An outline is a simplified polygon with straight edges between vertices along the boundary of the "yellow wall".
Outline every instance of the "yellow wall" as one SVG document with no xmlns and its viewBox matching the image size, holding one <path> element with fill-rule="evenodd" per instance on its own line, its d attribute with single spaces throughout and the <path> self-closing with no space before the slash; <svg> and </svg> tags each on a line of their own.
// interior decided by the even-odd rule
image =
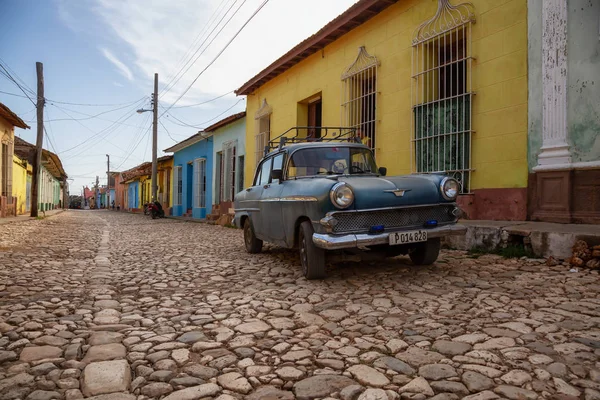
<svg viewBox="0 0 600 400">
<path fill-rule="evenodd" d="M 173 157 L 167 161 L 162 161 L 157 164 L 158 170 L 169 170 L 170 180 L 169 178 L 170 185 L 169 206 L 171 207 L 173 204 L 173 189 L 172 191 L 173 185 Z M 163 182 L 158 182 L 159 192 L 166 192 L 166 187 L 163 187 Z"/>
<path fill-rule="evenodd" d="M 387 167 L 389 174 L 406 174 L 411 172 L 411 158 L 410 149 L 412 108 L 411 93 L 411 76 L 412 38 L 415 28 L 435 14 L 438 2 L 434 0 L 401 0 L 381 13 L 264 85 L 247 98 L 246 162 L 245 181 L 252 182 L 255 166 L 255 129 L 254 116 L 265 98 L 274 111 L 271 117 L 271 138 L 300 123 L 298 102 L 318 93 L 322 94 L 323 108 L 322 112 L 323 126 L 337 126 L 341 124 L 341 74 L 355 60 L 359 46 L 365 46 L 368 53 L 377 57 L 381 63 L 378 70 L 377 125 L 376 157 L 379 165 Z M 476 93 L 473 102 L 473 133 L 471 166 L 474 170 L 471 182 L 471 189 L 527 187 L 527 0 L 470 0 L 475 8 L 476 23 L 472 27 L 472 90 Z"/>
<path fill-rule="evenodd" d="M 13 155 L 13 167 L 12 188 L 13 196 L 17 196 L 17 214 L 26 214 L 27 187 L 27 175 L 32 173 L 32 166 L 23 161 L 17 156 Z"/>
</svg>

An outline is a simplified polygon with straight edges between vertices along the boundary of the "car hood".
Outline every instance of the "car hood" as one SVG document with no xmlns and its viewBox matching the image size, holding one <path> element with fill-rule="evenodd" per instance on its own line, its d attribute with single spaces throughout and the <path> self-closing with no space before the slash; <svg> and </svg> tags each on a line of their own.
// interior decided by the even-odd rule
<svg viewBox="0 0 600 400">
<path fill-rule="evenodd" d="M 431 204 L 436 204 L 443 201 L 440 194 L 439 187 L 440 177 L 429 175 L 411 175 L 409 176 L 377 177 L 375 176 L 348 176 L 340 177 L 339 180 L 344 182 L 351 186 L 355 194 L 354 209 L 366 209 Z"/>
</svg>

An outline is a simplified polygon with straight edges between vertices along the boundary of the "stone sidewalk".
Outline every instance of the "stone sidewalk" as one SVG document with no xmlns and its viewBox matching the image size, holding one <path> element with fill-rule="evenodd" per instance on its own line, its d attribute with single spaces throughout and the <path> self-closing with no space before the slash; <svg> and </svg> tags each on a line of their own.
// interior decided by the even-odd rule
<svg viewBox="0 0 600 400">
<path fill-rule="evenodd" d="M 475 248 L 482 248 L 488 250 L 494 250 L 505 243 L 514 242 L 530 246 L 534 254 L 539 257 L 548 257 L 552 256 L 556 258 L 565 259 L 571 256 L 573 244 L 578 240 L 585 240 L 590 245 L 600 245 L 600 225 L 563 224 L 523 221 L 492 221 L 464 220 L 459 222 L 467 227 L 467 234 L 463 236 L 446 237 L 445 242 L 449 247 L 461 250 L 469 250 Z"/>
<path fill-rule="evenodd" d="M 328 279 L 309 282 L 302 277 L 297 252 L 266 245 L 262 254 L 246 254 L 241 230 L 125 214 L 90 211 L 68 211 L 51 218 L 7 224 L 0 229 L 0 400 L 89 399 L 97 400 L 272 399 L 410 400 L 557 399 L 600 399 L 600 283 L 598 271 L 569 272 L 568 266 L 546 266 L 543 260 L 504 259 L 491 254 L 472 259 L 463 251 L 444 251 L 434 266 L 416 269 L 405 256 L 376 263 L 328 265 Z"/>
</svg>

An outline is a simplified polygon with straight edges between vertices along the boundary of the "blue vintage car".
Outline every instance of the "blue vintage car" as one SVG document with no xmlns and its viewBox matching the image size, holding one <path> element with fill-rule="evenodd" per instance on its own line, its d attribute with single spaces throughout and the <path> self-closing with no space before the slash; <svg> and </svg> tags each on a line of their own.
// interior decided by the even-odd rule
<svg viewBox="0 0 600 400">
<path fill-rule="evenodd" d="M 460 211 L 455 202 L 459 192 L 459 184 L 454 178 L 436 174 L 386 177 L 386 168 L 377 168 L 372 151 L 353 137 L 338 133 L 328 139 L 322 137 L 315 140 L 282 137 L 278 145 L 270 143 L 265 156 L 258 165 L 252 185 L 234 197 L 235 224 L 243 229 L 246 250 L 250 253 L 260 253 L 264 241 L 288 248 L 298 248 L 304 275 L 308 279 L 319 279 L 325 276 L 326 255 L 332 251 L 366 259 L 374 259 L 408 254 L 415 265 L 428 265 L 436 262 L 440 249 L 440 237 L 464 234 L 466 229 L 457 223 Z"/>
</svg>

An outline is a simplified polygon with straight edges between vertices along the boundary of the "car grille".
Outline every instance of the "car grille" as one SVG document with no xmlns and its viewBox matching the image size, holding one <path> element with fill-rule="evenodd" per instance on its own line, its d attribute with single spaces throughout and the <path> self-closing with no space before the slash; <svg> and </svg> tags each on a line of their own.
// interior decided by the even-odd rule
<svg viewBox="0 0 600 400">
<path fill-rule="evenodd" d="M 440 225 L 457 221 L 457 217 L 452 214 L 455 206 L 450 204 L 448 205 L 441 205 L 420 207 L 380 210 L 352 212 L 337 212 L 332 216 L 338 221 L 333 228 L 334 233 L 369 231 L 372 226 L 384 225 L 385 229 L 404 228 L 419 228 L 424 226 L 427 221 L 436 220 Z"/>
</svg>

